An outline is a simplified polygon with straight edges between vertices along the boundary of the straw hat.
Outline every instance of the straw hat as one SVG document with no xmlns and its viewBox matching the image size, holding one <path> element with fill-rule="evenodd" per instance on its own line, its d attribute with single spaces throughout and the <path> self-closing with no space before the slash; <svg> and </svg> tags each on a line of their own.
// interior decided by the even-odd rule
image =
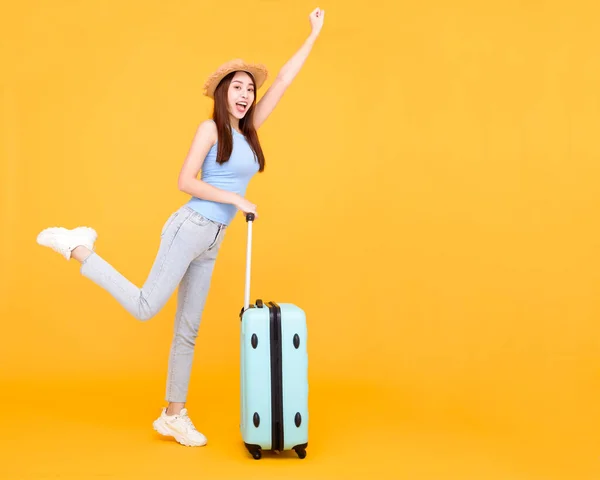
<svg viewBox="0 0 600 480">
<path fill-rule="evenodd" d="M 254 78 L 256 91 L 263 85 L 268 75 L 268 70 L 264 65 L 248 63 L 240 59 L 234 59 L 222 65 L 213 73 L 209 76 L 204 85 L 204 95 L 213 98 L 215 90 L 221 80 L 227 75 L 232 72 L 239 71 L 244 71 L 250 73 Z"/>
</svg>

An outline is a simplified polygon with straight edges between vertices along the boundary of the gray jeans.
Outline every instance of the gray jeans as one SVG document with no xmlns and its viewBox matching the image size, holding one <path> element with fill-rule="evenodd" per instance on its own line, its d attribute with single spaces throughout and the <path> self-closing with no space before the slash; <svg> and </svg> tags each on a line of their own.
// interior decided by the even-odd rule
<svg viewBox="0 0 600 480">
<path fill-rule="evenodd" d="M 135 286 L 106 261 L 94 252 L 86 258 L 81 267 L 81 273 L 107 291 L 131 314 L 139 320 L 146 321 L 158 313 L 179 285 L 174 330 L 169 359 L 166 394 L 166 400 L 170 402 L 185 402 L 190 378 L 195 344 L 217 254 L 225 233 L 226 226 L 206 218 L 189 207 L 184 205 L 171 215 L 162 229 L 159 249 L 149 274 L 142 288 Z"/>
</svg>

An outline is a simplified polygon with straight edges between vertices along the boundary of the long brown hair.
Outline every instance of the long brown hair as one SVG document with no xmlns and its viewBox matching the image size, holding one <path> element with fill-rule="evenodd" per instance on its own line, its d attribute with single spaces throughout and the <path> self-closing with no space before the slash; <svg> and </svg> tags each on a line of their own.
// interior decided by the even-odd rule
<svg viewBox="0 0 600 480">
<path fill-rule="evenodd" d="M 228 92 L 231 81 L 236 72 L 232 72 L 221 80 L 214 93 L 214 100 L 213 119 L 217 127 L 218 136 L 217 163 L 222 164 L 228 161 L 231 155 L 233 147 L 233 139 L 228 108 Z M 248 143 L 253 151 L 259 164 L 259 172 L 263 172 L 265 165 L 265 160 L 264 156 L 253 121 L 254 108 L 256 104 L 256 95 L 255 93 L 253 101 L 245 116 L 239 122 L 239 126 Z M 254 77 L 246 71 L 250 76 L 255 85 Z"/>
</svg>

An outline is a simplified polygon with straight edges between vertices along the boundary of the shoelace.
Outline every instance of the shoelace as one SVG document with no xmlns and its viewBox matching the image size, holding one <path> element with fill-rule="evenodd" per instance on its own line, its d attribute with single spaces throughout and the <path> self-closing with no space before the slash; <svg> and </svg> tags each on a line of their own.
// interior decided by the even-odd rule
<svg viewBox="0 0 600 480">
<path fill-rule="evenodd" d="M 193 430 L 195 430 L 195 427 L 191 420 L 189 416 L 185 415 L 180 415 L 180 417 L 186 425 L 187 426 Z"/>
</svg>

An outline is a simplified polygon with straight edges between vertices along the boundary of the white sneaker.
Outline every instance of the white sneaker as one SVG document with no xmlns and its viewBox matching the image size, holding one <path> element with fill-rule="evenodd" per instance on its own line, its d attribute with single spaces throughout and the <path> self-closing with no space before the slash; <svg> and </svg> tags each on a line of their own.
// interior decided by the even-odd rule
<svg viewBox="0 0 600 480">
<path fill-rule="evenodd" d="M 37 235 L 37 243 L 43 246 L 49 247 L 62 255 L 68 260 L 70 259 L 72 250 L 79 246 L 84 246 L 90 250 L 92 250 L 97 237 L 95 230 L 89 227 L 78 227 L 71 230 L 61 227 L 52 227 L 44 230 Z"/>
<path fill-rule="evenodd" d="M 156 431 L 162 435 L 174 437 L 176 441 L 185 446 L 201 446 L 206 445 L 207 440 L 204 435 L 197 431 L 191 420 L 187 415 L 187 409 L 183 408 L 179 414 L 170 416 L 166 414 L 166 408 L 163 408 L 160 417 L 153 422 L 153 426 Z"/>
</svg>

